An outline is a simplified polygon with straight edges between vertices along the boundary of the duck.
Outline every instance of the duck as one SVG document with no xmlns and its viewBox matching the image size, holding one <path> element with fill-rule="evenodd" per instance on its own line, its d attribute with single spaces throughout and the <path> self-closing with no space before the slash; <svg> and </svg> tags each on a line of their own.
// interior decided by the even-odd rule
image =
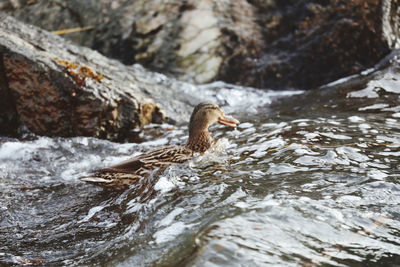
<svg viewBox="0 0 400 267">
<path fill-rule="evenodd" d="M 130 159 L 114 165 L 92 171 L 91 175 L 79 178 L 82 181 L 108 188 L 112 188 L 118 190 L 122 190 L 127 188 L 132 184 L 138 183 L 144 177 L 148 177 L 154 171 L 162 171 L 171 165 L 183 163 L 188 161 L 198 154 L 202 154 L 211 148 L 215 142 L 209 131 L 209 127 L 214 124 L 218 123 L 229 127 L 236 128 L 239 123 L 237 119 L 225 115 L 225 114 L 217 104 L 203 102 L 197 105 L 194 109 L 190 117 L 189 124 L 189 135 L 186 144 L 181 146 L 175 145 L 162 146 L 143 153 Z"/>
</svg>

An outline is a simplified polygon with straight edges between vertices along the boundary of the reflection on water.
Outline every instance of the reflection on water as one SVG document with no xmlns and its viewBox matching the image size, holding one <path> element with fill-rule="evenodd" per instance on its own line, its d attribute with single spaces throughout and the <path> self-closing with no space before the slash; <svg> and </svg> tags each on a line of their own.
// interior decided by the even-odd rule
<svg viewBox="0 0 400 267">
<path fill-rule="evenodd" d="M 233 132 L 219 126 L 212 128 L 214 137 L 222 138 L 215 150 L 186 164 L 172 166 L 162 173 L 153 175 L 146 180 L 147 191 L 139 196 L 135 185 L 123 192 L 114 192 L 80 182 L 77 178 L 92 169 L 121 161 L 153 147 L 166 144 L 183 144 L 186 140 L 187 128 L 167 125 L 146 127 L 145 133 L 155 134 L 156 138 L 142 137 L 146 142 L 139 144 L 119 144 L 92 138 L 55 138 L 39 137 L 28 140 L 0 139 L 0 262 L 9 264 L 48 263 L 60 265 L 99 265 L 116 264 L 121 266 L 174 265 L 208 266 L 213 265 L 262 266 L 268 264 L 279 266 L 317 266 L 321 264 L 363 266 L 368 263 L 383 266 L 400 264 L 400 185 L 399 181 L 400 123 L 399 83 L 392 76 L 369 82 L 362 88 L 333 90 L 328 97 L 324 91 L 294 96 L 271 107 L 266 100 L 248 113 L 246 107 L 231 105 L 226 108 L 243 123 Z M 266 94 L 263 98 L 274 97 Z"/>
</svg>

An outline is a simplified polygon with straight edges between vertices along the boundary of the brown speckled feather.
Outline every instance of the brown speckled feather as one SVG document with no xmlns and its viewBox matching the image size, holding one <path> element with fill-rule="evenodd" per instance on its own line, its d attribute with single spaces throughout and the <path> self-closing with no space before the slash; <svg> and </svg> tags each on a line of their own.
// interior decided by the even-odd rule
<svg viewBox="0 0 400 267">
<path fill-rule="evenodd" d="M 80 178 L 82 180 L 91 183 L 107 187 L 112 187 L 116 189 L 123 189 L 132 184 L 138 182 L 139 179 L 148 175 L 153 171 L 157 169 L 164 169 L 173 164 L 182 163 L 192 159 L 193 151 L 181 146 L 164 146 L 149 151 L 145 153 L 116 165 L 94 171 L 92 175 Z"/>
<path fill-rule="evenodd" d="M 149 177 L 154 170 L 163 170 L 173 164 L 182 163 L 191 159 L 194 153 L 203 153 L 211 147 L 214 142 L 207 128 L 214 123 L 219 123 L 231 127 L 235 127 L 240 122 L 235 119 L 227 117 L 217 105 L 206 103 L 200 103 L 195 108 L 190 118 L 189 129 L 189 137 L 185 146 L 166 146 L 157 148 L 140 155 L 127 161 L 105 168 L 94 171 L 92 175 L 80 178 L 82 180 L 91 183 L 107 187 L 111 187 L 115 189 L 124 189 L 129 185 L 137 182 L 144 177 Z"/>
</svg>

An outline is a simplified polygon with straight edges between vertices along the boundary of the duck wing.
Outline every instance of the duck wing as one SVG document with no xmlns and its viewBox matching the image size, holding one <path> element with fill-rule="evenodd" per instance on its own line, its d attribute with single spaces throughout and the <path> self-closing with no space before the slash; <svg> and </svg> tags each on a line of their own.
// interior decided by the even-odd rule
<svg viewBox="0 0 400 267">
<path fill-rule="evenodd" d="M 92 175 L 81 177 L 80 180 L 98 185 L 120 189 L 126 188 L 130 184 L 136 183 L 143 177 L 149 175 L 154 169 L 164 169 L 173 164 L 182 163 L 189 160 L 192 156 L 193 152 L 185 147 L 175 146 L 166 146 L 154 149 L 128 160 L 102 169 L 95 170 Z"/>
</svg>

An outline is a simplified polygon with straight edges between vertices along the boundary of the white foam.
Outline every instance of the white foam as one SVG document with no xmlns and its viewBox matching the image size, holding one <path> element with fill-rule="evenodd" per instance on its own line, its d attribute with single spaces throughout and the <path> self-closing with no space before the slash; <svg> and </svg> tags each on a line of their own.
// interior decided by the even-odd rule
<svg viewBox="0 0 400 267">
<path fill-rule="evenodd" d="M 305 122 L 302 122 L 298 123 L 299 128 L 300 127 L 304 127 L 309 126 L 309 124 Z"/>
<path fill-rule="evenodd" d="M 198 166 L 205 164 L 210 164 L 214 162 L 219 163 L 226 163 L 227 156 L 226 153 L 226 148 L 230 146 L 230 141 L 226 138 L 221 138 L 216 141 L 214 145 L 202 155 L 197 155 L 191 160 L 189 164 L 193 167 Z"/>
<path fill-rule="evenodd" d="M 361 197 L 357 196 L 350 195 L 347 195 L 339 197 L 336 201 L 339 203 L 346 203 L 353 204 L 354 202 L 356 203 L 361 201 L 362 199 Z"/>
<path fill-rule="evenodd" d="M 177 222 L 167 227 L 158 231 L 154 234 L 153 235 L 153 239 L 154 237 L 156 243 L 158 244 L 170 241 L 174 239 L 179 235 L 185 231 L 185 229 L 189 228 L 191 226 L 187 225 L 186 225 L 182 222 Z"/>
<path fill-rule="evenodd" d="M 244 122 L 246 123 L 242 123 L 238 125 L 238 128 L 243 129 L 249 128 L 254 126 L 253 125 L 252 123 Z"/>
<path fill-rule="evenodd" d="M 395 107 L 390 107 L 382 109 L 382 111 L 389 111 L 396 112 L 400 112 L 400 106 L 393 106 Z"/>
<path fill-rule="evenodd" d="M 43 137 L 31 142 L 7 142 L 3 143 L 0 147 L 0 160 L 28 160 L 29 155 L 32 154 L 41 148 L 47 148 L 52 145 L 54 145 L 54 143 L 50 138 Z"/>
<path fill-rule="evenodd" d="M 267 174 L 278 174 L 289 173 L 293 173 L 301 171 L 307 171 L 310 169 L 307 167 L 300 167 L 292 165 L 287 163 L 283 163 L 277 164 L 272 163 L 271 162 L 270 167 L 267 172 Z"/>
<path fill-rule="evenodd" d="M 83 220 L 78 221 L 78 223 L 86 222 L 90 220 L 95 214 L 105 208 L 103 207 L 105 206 L 98 206 L 91 208 L 88 213 L 89 214 L 82 219 Z"/>
<path fill-rule="evenodd" d="M 399 157 L 400 155 L 400 151 L 396 151 L 398 152 L 380 152 L 377 154 L 384 156 L 394 156 Z"/>
<path fill-rule="evenodd" d="M 75 140 L 85 146 L 88 146 L 89 142 L 88 138 L 84 137 L 80 138 L 77 138 L 77 140 Z"/>
<path fill-rule="evenodd" d="M 344 158 L 352 160 L 358 162 L 365 162 L 369 160 L 369 157 L 365 155 L 360 153 L 361 150 L 357 148 L 351 147 L 339 147 L 335 149 L 338 154 L 343 156 Z"/>
<path fill-rule="evenodd" d="M 333 151 L 328 151 L 326 155 L 321 157 L 310 156 L 306 155 L 307 156 L 302 156 L 295 160 L 294 163 L 303 165 L 308 166 L 329 166 L 337 164 L 340 165 L 350 165 L 349 159 L 345 158 L 339 158 L 337 154 Z"/>
<path fill-rule="evenodd" d="M 351 137 L 343 135 L 331 133 L 327 132 L 329 133 L 319 133 L 322 135 L 330 138 L 335 139 L 345 140 L 352 139 Z"/>
<path fill-rule="evenodd" d="M 295 149 L 294 152 L 297 155 L 318 155 L 319 153 L 306 148 L 297 148 L 299 149 Z"/>
<path fill-rule="evenodd" d="M 304 122 L 308 122 L 311 120 L 307 119 L 296 119 L 291 122 L 293 123 Z"/>
<path fill-rule="evenodd" d="M 394 113 L 393 112 L 392 117 L 396 118 L 400 118 L 400 112 L 398 113 Z"/>
<path fill-rule="evenodd" d="M 281 137 L 277 137 L 263 142 L 254 144 L 254 145 L 243 148 L 242 151 L 238 151 L 240 152 L 245 151 L 250 151 L 255 150 L 251 155 L 252 157 L 257 158 L 261 158 L 267 154 L 269 149 L 281 147 L 285 145 L 285 141 Z"/>
<path fill-rule="evenodd" d="M 165 218 L 158 222 L 157 221 L 157 226 L 166 226 L 170 225 L 174 221 L 175 217 L 179 215 L 185 211 L 183 210 L 185 209 L 177 207 L 179 208 L 176 208 L 168 214 Z"/>
<path fill-rule="evenodd" d="M 64 180 L 74 180 L 76 179 L 76 175 L 82 176 L 82 172 L 88 171 L 88 170 L 92 169 L 92 166 L 96 165 L 100 166 L 102 162 L 101 156 L 97 155 L 87 155 L 84 160 L 71 162 L 66 164 L 65 170 L 61 172 L 62 173 L 58 176 L 60 177 Z M 86 180 L 84 181 L 88 181 L 90 180 Z"/>
<path fill-rule="evenodd" d="M 368 171 L 368 176 L 374 179 L 381 180 L 382 180 L 387 177 L 388 177 L 388 174 L 387 174 L 382 171 L 375 169 Z"/>
<path fill-rule="evenodd" d="M 389 106 L 389 104 L 385 104 L 383 103 L 381 104 L 376 104 L 364 107 L 362 107 L 358 108 L 359 111 L 372 110 L 377 109 L 381 109 L 385 108 Z"/>
<path fill-rule="evenodd" d="M 364 123 L 360 124 L 357 126 L 361 129 L 369 129 L 372 127 L 368 124 Z"/>
<path fill-rule="evenodd" d="M 348 120 L 351 122 L 355 123 L 360 122 L 364 122 L 365 120 L 365 119 L 358 116 L 352 116 L 348 117 Z"/>
<path fill-rule="evenodd" d="M 295 90 L 287 91 L 259 90 L 254 88 L 239 86 L 218 81 L 213 83 L 196 86 L 185 86 L 182 91 L 189 96 L 188 100 L 193 101 L 192 105 L 202 101 L 218 102 L 216 103 L 223 107 L 223 110 L 228 113 L 235 112 L 257 113 L 257 107 L 265 106 L 269 104 L 276 98 L 289 96 L 303 93 L 303 91 Z"/>
<path fill-rule="evenodd" d="M 347 98 L 378 98 L 379 96 L 379 95 L 376 91 L 375 87 L 368 87 L 362 90 L 356 91 L 351 92 L 347 94 Z"/>
<path fill-rule="evenodd" d="M 393 93 L 400 94 L 400 83 L 397 78 L 397 76 L 399 75 L 388 72 L 389 73 L 385 73 L 383 77 L 379 78 L 379 80 L 373 80 L 369 81 L 366 88 L 361 90 L 348 93 L 347 97 L 360 98 L 378 98 L 379 96 L 378 91 L 383 90 L 389 93 Z"/>
<path fill-rule="evenodd" d="M 165 176 L 161 176 L 157 182 L 154 187 L 154 189 L 163 193 L 167 192 L 171 190 L 177 186 L 172 182 Z"/>
</svg>

